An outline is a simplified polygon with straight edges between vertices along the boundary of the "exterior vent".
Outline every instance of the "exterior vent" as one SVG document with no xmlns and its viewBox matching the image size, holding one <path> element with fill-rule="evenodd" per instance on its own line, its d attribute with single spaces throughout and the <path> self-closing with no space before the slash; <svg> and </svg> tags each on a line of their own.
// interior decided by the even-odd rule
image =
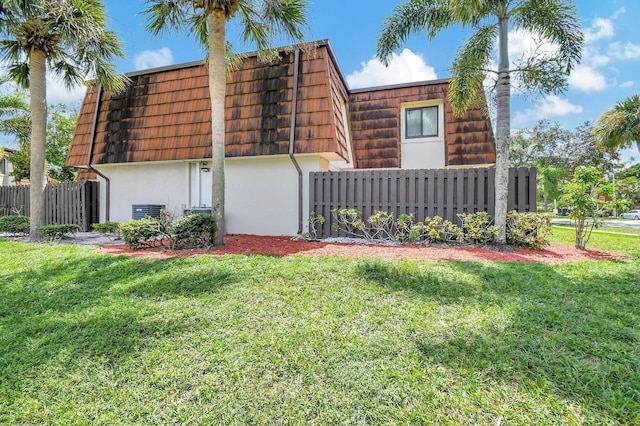
<svg viewBox="0 0 640 426">
<path fill-rule="evenodd" d="M 183 209 L 183 213 L 184 215 L 191 214 L 212 214 L 212 208 L 210 207 L 191 207 L 193 208 L 189 208 Z"/>
<path fill-rule="evenodd" d="M 136 220 L 146 218 L 144 217 L 160 218 L 160 214 L 161 210 L 165 208 L 165 205 L 153 204 L 133 204 L 132 207 L 132 219 Z"/>
</svg>

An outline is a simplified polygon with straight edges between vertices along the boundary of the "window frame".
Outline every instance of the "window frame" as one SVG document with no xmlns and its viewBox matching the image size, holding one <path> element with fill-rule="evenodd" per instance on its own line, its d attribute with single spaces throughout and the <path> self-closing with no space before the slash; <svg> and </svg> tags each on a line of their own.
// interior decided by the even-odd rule
<svg viewBox="0 0 640 426">
<path fill-rule="evenodd" d="M 440 136 L 440 128 L 439 105 L 421 105 L 423 106 L 407 107 L 403 108 L 404 114 L 404 120 L 405 122 L 403 138 L 406 139 L 414 139 L 437 138 Z M 423 114 L 421 114 L 420 121 L 420 134 L 413 136 L 408 135 L 409 127 L 407 124 L 408 120 L 408 114 L 412 111 L 420 111 L 422 112 L 427 109 L 431 110 L 435 110 L 435 134 L 425 134 Z"/>
</svg>

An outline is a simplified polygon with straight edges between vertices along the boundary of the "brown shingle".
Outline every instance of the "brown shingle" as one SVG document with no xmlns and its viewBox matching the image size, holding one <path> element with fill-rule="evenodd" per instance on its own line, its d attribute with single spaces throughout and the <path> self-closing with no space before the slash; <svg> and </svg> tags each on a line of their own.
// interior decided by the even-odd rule
<svg viewBox="0 0 640 426">
<path fill-rule="evenodd" d="M 400 111 L 402 103 L 438 99 L 443 100 L 445 111 L 445 133 L 446 155 L 445 164 L 450 165 L 473 164 L 486 164 L 495 162 L 495 145 L 489 120 L 483 114 L 481 110 L 470 110 L 461 118 L 454 117 L 448 98 L 448 81 L 441 80 L 422 84 L 393 86 L 353 91 L 350 96 L 350 113 L 353 149 L 357 168 L 400 167 Z"/>
<path fill-rule="evenodd" d="M 102 93 L 92 164 L 126 162 L 198 159 L 211 157 L 210 124 L 210 107 L 207 71 L 203 64 L 193 63 L 184 66 L 130 74 L 131 84 L 121 93 Z M 247 58 L 240 69 L 229 76 L 225 103 L 226 129 L 226 155 L 230 157 L 284 154 L 288 153 L 293 83 L 293 53 L 282 52 L 278 62 L 266 64 L 258 62 L 255 56 Z M 336 152 L 346 156 L 344 130 L 337 134 L 335 120 L 339 113 L 332 111 L 335 107 L 331 86 L 340 85 L 333 93 L 346 92 L 341 77 L 330 81 L 328 64 L 332 62 L 326 45 L 321 44 L 315 52 L 301 51 L 295 151 L 299 153 Z M 88 90 L 79 115 L 75 134 L 67 161 L 69 165 L 85 166 L 91 137 L 97 90 L 94 86 Z"/>
</svg>

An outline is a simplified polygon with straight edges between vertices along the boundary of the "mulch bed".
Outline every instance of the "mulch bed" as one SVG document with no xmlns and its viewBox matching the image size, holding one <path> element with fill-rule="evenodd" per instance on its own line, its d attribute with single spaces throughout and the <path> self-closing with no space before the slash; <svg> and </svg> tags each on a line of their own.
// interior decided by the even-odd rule
<svg viewBox="0 0 640 426">
<path fill-rule="evenodd" d="M 142 250 L 133 250 L 122 244 L 103 246 L 96 250 L 101 253 L 122 254 L 137 257 L 165 258 L 184 257 L 206 254 L 212 255 L 233 254 L 260 254 L 282 256 L 300 255 L 313 256 L 374 257 L 414 259 L 471 261 L 489 260 L 510 262 L 512 261 L 546 263 L 557 263 L 590 260 L 624 260 L 625 256 L 608 252 L 588 249 L 580 250 L 568 245 L 551 243 L 542 250 L 526 249 L 517 249 L 511 252 L 472 247 L 408 246 L 396 246 L 311 242 L 303 240 L 293 240 L 289 237 L 260 236 L 235 234 L 225 236 L 225 247 L 206 250 L 188 250 L 174 251 L 161 248 Z"/>
</svg>

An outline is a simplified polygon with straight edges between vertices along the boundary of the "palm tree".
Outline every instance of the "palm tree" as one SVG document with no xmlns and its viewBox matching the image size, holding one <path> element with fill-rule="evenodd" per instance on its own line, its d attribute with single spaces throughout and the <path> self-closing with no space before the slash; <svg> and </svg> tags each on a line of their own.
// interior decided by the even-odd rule
<svg viewBox="0 0 640 426">
<path fill-rule="evenodd" d="M 492 73 L 497 77 L 494 89 L 497 106 L 496 133 L 495 219 L 499 232 L 496 240 L 503 245 L 506 241 L 506 221 L 508 189 L 511 77 L 513 73 L 518 73 L 519 82 L 527 89 L 541 93 L 561 92 L 566 86 L 568 73 L 580 58 L 583 39 L 572 0 L 409 0 L 393 8 L 393 13 L 385 22 L 378 41 L 377 56 L 387 65 L 392 55 L 411 34 L 426 31 L 427 37 L 433 40 L 440 31 L 453 26 L 469 27 L 474 32 L 458 50 L 452 65 L 449 97 L 455 114 L 460 117 L 477 97 L 488 72 Z M 543 49 L 512 69 L 509 61 L 508 38 L 510 26 L 514 29 L 528 30 L 543 41 L 551 42 L 554 47 L 550 52 Z M 498 46 L 498 70 L 491 70 L 492 53 L 497 39 Z"/>
<path fill-rule="evenodd" d="M 631 146 L 634 141 L 638 150 L 640 151 L 640 95 L 634 95 L 618 103 L 611 109 L 605 112 L 597 121 L 592 131 L 596 139 L 596 143 L 598 147 L 610 151 Z"/>
<path fill-rule="evenodd" d="M 206 51 L 208 56 L 208 71 L 212 118 L 212 158 L 213 168 L 212 201 L 217 230 L 213 243 L 218 246 L 224 245 L 224 193 L 225 189 L 224 166 L 224 143 L 225 135 L 224 104 L 226 84 L 228 44 L 226 40 L 225 30 L 226 22 L 234 18 L 238 20 L 242 33 L 243 41 L 255 44 L 259 52 L 267 53 L 275 38 L 282 35 L 296 42 L 303 41 L 303 31 L 307 25 L 306 12 L 307 0 L 148 0 L 149 5 L 145 12 L 148 16 L 147 29 L 153 33 L 186 31 L 197 39 Z"/>
<path fill-rule="evenodd" d="M 69 89 L 87 77 L 95 79 L 98 83 L 115 90 L 123 87 L 125 80 L 116 74 L 111 61 L 114 57 L 123 55 L 120 43 L 115 33 L 106 30 L 106 18 L 104 6 L 98 0 L 3 0 L 0 9 L 0 53 L 5 63 L 9 64 L 8 73 L 18 84 L 29 88 L 32 120 L 31 133 L 30 195 L 30 239 L 34 241 L 43 238 L 38 229 L 45 224 L 44 190 L 46 185 L 45 168 L 46 127 L 47 121 L 46 80 L 47 70 L 60 78 Z"/>
</svg>

